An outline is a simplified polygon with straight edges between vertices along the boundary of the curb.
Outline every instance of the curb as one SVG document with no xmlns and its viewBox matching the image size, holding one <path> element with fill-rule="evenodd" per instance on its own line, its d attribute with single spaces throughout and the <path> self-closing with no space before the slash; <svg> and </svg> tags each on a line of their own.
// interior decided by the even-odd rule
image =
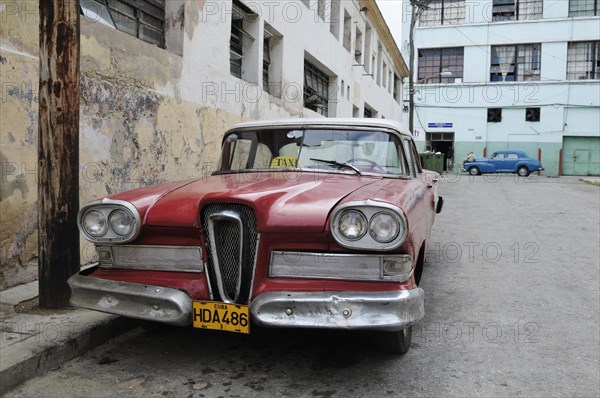
<svg viewBox="0 0 600 398">
<path fill-rule="evenodd" d="M 46 324 L 53 327 L 46 327 L 45 338 L 43 333 L 29 337 L 18 343 L 4 349 L 0 361 L 0 397 L 28 380 L 42 375 L 51 369 L 55 368 L 97 346 L 137 326 L 135 322 L 131 319 L 96 312 L 88 310 L 79 309 L 72 312 L 70 316 L 62 320 L 55 319 L 55 323 Z M 60 326 L 69 325 L 68 333 L 60 333 Z"/>
<path fill-rule="evenodd" d="M 579 180 L 584 183 L 596 186 L 600 186 L 600 179 L 598 178 L 580 178 Z"/>
</svg>

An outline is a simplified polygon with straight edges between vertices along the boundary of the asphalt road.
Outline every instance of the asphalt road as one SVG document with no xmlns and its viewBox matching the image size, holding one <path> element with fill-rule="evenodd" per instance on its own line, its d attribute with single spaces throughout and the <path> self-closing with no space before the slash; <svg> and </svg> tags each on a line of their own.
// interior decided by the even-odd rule
<svg viewBox="0 0 600 398">
<path fill-rule="evenodd" d="M 156 396 L 179 397 L 258 397 L 305 396 L 313 397 L 470 396 L 600 396 L 599 272 L 600 208 L 600 188 L 580 183 L 576 178 L 514 177 L 463 177 L 444 177 L 440 190 L 446 201 L 443 213 L 438 216 L 428 251 L 428 262 L 421 285 L 426 291 L 426 318 L 415 327 L 411 351 L 400 358 L 380 352 L 370 343 L 368 334 L 357 333 L 256 329 L 249 336 L 184 329 L 155 334 L 136 329 L 10 392 L 9 397 L 143 397 Z"/>
</svg>

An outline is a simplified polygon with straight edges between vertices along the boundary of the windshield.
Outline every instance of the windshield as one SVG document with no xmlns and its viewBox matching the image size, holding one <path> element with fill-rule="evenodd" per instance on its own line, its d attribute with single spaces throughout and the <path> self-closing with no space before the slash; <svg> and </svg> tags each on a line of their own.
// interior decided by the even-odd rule
<svg viewBox="0 0 600 398">
<path fill-rule="evenodd" d="M 221 157 L 219 172 L 258 170 L 299 169 L 345 173 L 408 176 L 408 168 L 399 137 L 389 132 L 370 130 L 317 129 L 278 129 L 276 130 L 267 130 L 232 132 L 225 137 Z"/>
</svg>

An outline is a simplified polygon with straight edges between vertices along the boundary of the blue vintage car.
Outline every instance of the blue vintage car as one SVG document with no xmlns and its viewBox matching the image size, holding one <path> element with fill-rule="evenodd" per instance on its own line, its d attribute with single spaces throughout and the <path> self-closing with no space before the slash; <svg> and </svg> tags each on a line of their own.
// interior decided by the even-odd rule
<svg viewBox="0 0 600 398">
<path fill-rule="evenodd" d="M 472 161 L 465 161 L 463 165 L 463 171 L 467 172 L 472 175 L 478 175 L 484 173 L 515 173 L 523 177 L 527 176 L 532 172 L 545 169 L 539 161 L 530 157 L 524 152 L 520 150 L 502 150 L 494 152 L 489 158 L 476 158 Z"/>
</svg>

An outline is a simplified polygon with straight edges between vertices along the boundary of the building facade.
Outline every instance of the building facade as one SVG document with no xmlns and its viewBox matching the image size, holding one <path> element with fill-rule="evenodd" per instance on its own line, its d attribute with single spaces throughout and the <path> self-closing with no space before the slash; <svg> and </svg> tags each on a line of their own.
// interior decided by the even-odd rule
<svg viewBox="0 0 600 398">
<path fill-rule="evenodd" d="M 161 0 L 81 0 L 80 203 L 111 193 L 165 181 L 197 177 L 214 170 L 218 160 L 221 136 L 228 127 L 240 121 L 291 117 L 336 116 L 340 117 L 367 116 L 400 119 L 402 115 L 401 81 L 407 74 L 407 68 L 374 0 L 231 1 Z M 0 76 L 2 91 L 0 114 L 0 193 L 0 289 L 37 278 L 37 155 L 39 2 L 35 0 L 0 1 Z M 94 248 L 82 240 L 82 264 L 94 260 Z"/>
<path fill-rule="evenodd" d="M 415 57 L 414 61 L 415 101 L 414 134 L 421 149 L 447 152 L 452 145 L 456 168 L 471 150 L 477 156 L 489 155 L 498 149 L 522 149 L 533 157 L 540 158 L 546 169 L 542 175 L 600 175 L 600 13 L 598 0 L 434 0 L 421 2 L 429 7 L 421 14 L 414 30 Z M 405 0 L 403 7 L 403 39 L 401 49 L 405 59 L 409 59 L 409 43 L 411 3 Z"/>
</svg>

